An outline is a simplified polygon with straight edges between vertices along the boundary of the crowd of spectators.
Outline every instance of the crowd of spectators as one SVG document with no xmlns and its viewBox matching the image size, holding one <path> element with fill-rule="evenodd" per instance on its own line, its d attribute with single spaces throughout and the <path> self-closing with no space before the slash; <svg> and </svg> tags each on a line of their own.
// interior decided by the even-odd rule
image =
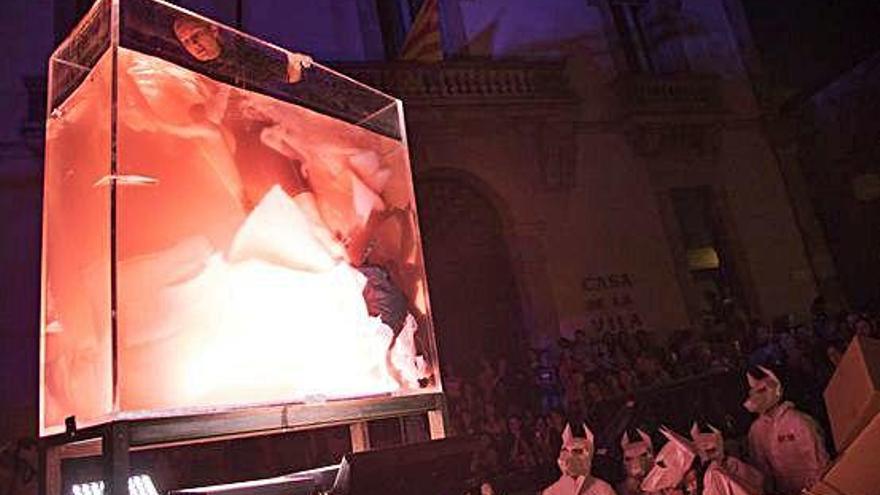
<svg viewBox="0 0 880 495">
<path fill-rule="evenodd" d="M 710 374 L 736 375 L 736 380 L 703 380 L 699 386 L 730 389 L 713 391 L 732 399 L 725 405 L 730 411 L 722 417 L 706 418 L 723 426 L 730 438 L 741 437 L 748 424 L 747 414 L 737 406 L 745 397 L 744 373 L 747 367 L 761 365 L 775 370 L 784 379 L 786 396 L 828 428 L 822 392 L 853 335 L 878 337 L 878 313 L 863 312 L 828 312 L 822 299 L 815 300 L 810 310 L 811 321 L 797 322 L 793 317 L 781 317 L 769 322 L 749 318 L 729 300 L 705 311 L 702 329 L 670 332 L 661 340 L 659 332 L 637 331 L 591 335 L 580 329 L 569 338 L 561 338 L 550 348 L 529 350 L 526 363 L 510 363 L 503 359 L 484 359 L 472 370 L 444 369 L 444 386 L 449 402 L 452 434 L 474 435 L 481 446 L 472 467 L 476 480 L 518 479 L 512 483 L 520 486 L 525 478 L 538 486 L 558 475 L 555 464 L 562 430 L 567 422 L 586 422 L 594 432 L 607 435 L 604 446 L 597 441 L 597 461 L 601 463 L 602 454 L 615 448 L 617 435 L 626 428 L 645 425 L 644 417 L 625 413 L 653 391 L 671 390 Z M 670 410 L 649 411 L 656 422 L 671 424 L 670 411 L 677 407 L 671 399 Z M 734 416 L 747 417 L 737 429 Z"/>
<path fill-rule="evenodd" d="M 585 422 L 596 436 L 593 473 L 613 484 L 622 479 L 618 441 L 625 430 L 638 427 L 654 435 L 657 447 L 663 439 L 655 433 L 661 424 L 685 433 L 693 420 L 708 422 L 722 429 L 729 448 L 738 446 L 752 418 L 741 406 L 747 392 L 745 369 L 759 365 L 771 368 L 783 381 L 785 398 L 818 420 L 827 434 L 828 426 L 822 393 L 853 336 L 880 337 L 880 312 L 830 311 L 820 298 L 810 308 L 809 317 L 801 321 L 787 316 L 765 321 L 750 318 L 730 300 L 709 306 L 703 317 L 703 328 L 670 332 L 648 331 L 592 333 L 581 329 L 545 348 L 528 350 L 520 362 L 488 356 L 470 369 L 443 365 L 443 384 L 449 407 L 448 434 L 473 436 L 480 445 L 471 465 L 474 493 L 487 494 L 535 493 L 559 477 L 556 461 L 565 424 Z M 210 475 L 231 465 L 244 470 L 243 459 L 253 459 L 255 478 L 277 461 L 288 467 L 298 460 L 309 459 L 308 464 L 328 464 L 339 458 L 348 448 L 348 430 L 337 428 L 332 435 L 305 437 L 299 445 L 293 438 L 271 444 L 266 436 L 251 440 L 261 445 L 263 455 L 253 456 L 254 445 L 230 444 L 214 449 L 214 458 L 203 450 L 181 450 L 179 459 L 200 458 L 200 465 L 182 461 L 152 469 L 160 478 L 182 486 L 209 484 Z M 19 460 L 11 449 L 0 449 L 0 475 Z M 33 490 L 32 473 L 22 483 Z M 744 459 L 742 450 L 731 452 Z M 827 441 L 828 451 L 833 453 L 833 445 Z M 13 487 L 15 480 L 1 485 Z"/>
</svg>

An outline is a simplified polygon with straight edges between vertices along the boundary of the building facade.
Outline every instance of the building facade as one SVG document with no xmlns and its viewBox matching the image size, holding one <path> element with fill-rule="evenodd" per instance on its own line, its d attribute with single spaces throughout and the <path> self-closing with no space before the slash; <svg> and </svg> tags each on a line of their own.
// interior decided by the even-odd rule
<svg viewBox="0 0 880 495">
<path fill-rule="evenodd" d="M 465 1 L 444 3 L 446 48 L 451 60 L 435 66 L 341 64 L 342 69 L 405 99 L 439 330 L 477 336 L 494 324 L 489 336 L 521 331 L 535 346 L 582 328 L 589 333 L 643 329 L 663 332 L 700 325 L 708 292 L 733 297 L 753 315 L 766 318 L 804 313 L 820 281 L 782 170 L 778 155 L 770 145 L 750 77 L 756 63 L 744 14 L 738 1 L 558 1 L 537 12 L 529 1 Z M 504 240 L 482 254 L 511 262 L 490 264 L 469 287 L 455 272 L 478 246 L 463 238 Z M 482 212 L 489 204 L 497 213 L 490 229 L 500 229 L 500 237 L 480 234 L 488 228 L 449 205 L 478 204 Z M 473 314 L 487 315 L 499 307 L 514 320 L 475 321 Z M 445 229 L 444 216 L 459 229 L 441 242 L 433 229 Z M 515 291 L 489 290 L 485 283 L 506 286 L 511 279 Z M 455 194 L 471 197 L 458 204 Z"/>
<path fill-rule="evenodd" d="M 792 163 L 801 173 L 803 203 L 815 211 L 817 233 L 827 240 L 825 265 L 836 268 L 836 283 L 826 292 L 837 295 L 853 309 L 857 310 L 875 307 L 880 300 L 880 288 L 876 282 L 880 273 L 880 257 L 878 253 L 880 222 L 880 128 L 876 118 L 880 105 L 880 54 L 875 53 L 809 93 L 792 101 L 781 114 L 784 132 L 780 133 L 780 149 L 784 150 L 784 161 Z"/>
<path fill-rule="evenodd" d="M 484 355 L 522 356 L 525 346 L 544 347 L 580 328 L 591 334 L 642 330 L 660 332 L 699 326 L 709 292 L 737 299 L 753 315 L 764 317 L 804 312 L 819 283 L 776 155 L 769 144 L 750 78 L 756 58 L 739 0 L 440 0 L 440 13 L 445 61 L 431 66 L 390 61 L 421 3 L 417 0 L 187 0 L 178 3 L 291 49 L 313 54 L 315 58 L 404 99 L 435 318 L 444 359 L 469 367 Z M 36 403 L 39 290 L 39 248 L 43 88 L 47 55 L 90 3 L 78 0 L 18 0 L 7 2 L 2 46 L 8 66 L 0 78 L 0 96 L 8 113 L 0 133 L 0 183 L 3 224 L 2 268 L 7 286 L 0 309 L 0 338 L 5 351 L 2 374 L 25 377 L 14 383 L 4 380 L 1 400 L 26 418 Z"/>
</svg>

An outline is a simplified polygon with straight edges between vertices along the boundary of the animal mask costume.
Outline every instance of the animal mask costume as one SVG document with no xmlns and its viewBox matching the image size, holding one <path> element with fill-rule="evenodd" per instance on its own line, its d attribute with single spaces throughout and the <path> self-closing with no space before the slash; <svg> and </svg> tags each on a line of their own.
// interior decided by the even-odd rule
<svg viewBox="0 0 880 495">
<path fill-rule="evenodd" d="M 701 459 L 705 463 L 715 460 L 720 461 L 724 459 L 723 438 L 721 431 L 709 424 L 708 427 L 711 431 L 707 433 L 701 432 L 696 422 L 694 422 L 690 431 L 690 435 Z"/>
<path fill-rule="evenodd" d="M 562 444 L 557 462 L 562 473 L 558 480 L 544 490 L 541 495 L 614 495 L 614 490 L 607 482 L 591 475 L 591 466 L 595 448 L 593 434 L 584 423 L 583 428 L 583 436 L 575 437 L 570 426 L 566 426 L 562 434 Z"/>
<path fill-rule="evenodd" d="M 562 434 L 562 444 L 557 462 L 563 474 L 570 477 L 575 478 L 582 476 L 587 476 L 590 472 L 594 450 L 593 435 L 587 426 L 583 424 L 585 437 L 577 437 L 573 436 L 570 425 L 567 425 Z"/>
<path fill-rule="evenodd" d="M 762 366 L 758 366 L 759 370 L 764 373 L 763 377 L 754 376 L 752 373 L 747 373 L 747 378 L 750 389 L 748 398 L 743 405 L 748 411 L 759 414 L 762 414 L 771 409 L 780 402 L 782 395 L 782 386 L 781 382 L 772 371 Z"/>
<path fill-rule="evenodd" d="M 641 489 L 646 492 L 656 492 L 666 489 L 680 488 L 697 455 L 696 449 L 689 441 L 665 427 L 661 427 L 660 431 L 668 440 L 657 455 L 652 468 L 641 484 Z"/>
<path fill-rule="evenodd" d="M 652 466 L 654 461 L 653 446 L 651 438 L 641 429 L 636 429 L 640 440 L 631 441 L 627 432 L 624 433 L 620 443 L 623 453 L 623 462 L 628 477 L 638 479 L 643 479 Z"/>
</svg>

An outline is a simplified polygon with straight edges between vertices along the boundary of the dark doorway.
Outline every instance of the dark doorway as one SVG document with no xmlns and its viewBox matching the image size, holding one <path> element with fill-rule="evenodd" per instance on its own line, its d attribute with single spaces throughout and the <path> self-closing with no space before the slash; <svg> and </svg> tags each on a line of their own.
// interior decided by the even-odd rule
<svg viewBox="0 0 880 495">
<path fill-rule="evenodd" d="M 518 292 L 504 233 L 501 217 L 490 199 L 473 182 L 463 178 L 443 176 L 419 181 L 416 187 L 433 314 L 442 363 L 466 373 L 476 369 L 482 356 L 493 360 L 503 358 L 510 362 L 520 362 L 525 344 Z"/>
</svg>

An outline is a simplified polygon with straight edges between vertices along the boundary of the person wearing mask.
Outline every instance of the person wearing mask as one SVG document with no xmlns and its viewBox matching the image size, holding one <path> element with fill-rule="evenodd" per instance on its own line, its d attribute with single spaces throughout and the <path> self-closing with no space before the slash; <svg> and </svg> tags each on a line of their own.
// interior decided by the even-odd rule
<svg viewBox="0 0 880 495">
<path fill-rule="evenodd" d="M 696 449 L 693 444 L 681 436 L 662 426 L 659 431 L 666 437 L 667 441 L 657 454 L 654 460 L 654 464 L 641 483 L 641 491 L 648 493 L 657 493 L 661 495 L 703 495 L 703 470 Z"/>
<path fill-rule="evenodd" d="M 591 475 L 592 462 L 595 451 L 593 434 L 584 423 L 582 434 L 575 436 L 570 425 L 567 425 L 562 435 L 562 444 L 557 461 L 562 474 L 558 480 L 543 491 L 541 495 L 616 495 L 614 489 L 605 481 Z"/>
<path fill-rule="evenodd" d="M 819 480 L 829 461 L 821 431 L 815 420 L 808 415 L 796 409 L 792 402 L 782 401 L 783 389 L 781 381 L 769 368 L 759 367 L 747 373 L 749 388 L 748 398 L 743 405 L 747 410 L 757 415 L 749 430 L 748 439 L 750 457 L 755 464 L 771 482 L 775 493 L 796 494 L 810 487 Z"/>
<path fill-rule="evenodd" d="M 738 493 L 743 492 L 749 495 L 763 495 L 764 477 L 759 470 L 737 458 L 726 454 L 721 431 L 710 424 L 701 429 L 695 421 L 691 429 L 690 434 L 701 460 L 707 471 L 706 478 L 707 491 L 710 484 L 707 479 L 719 479 L 720 493 Z M 728 487 L 736 485 L 742 489 L 738 492 Z M 724 478 L 729 478 L 733 481 L 728 483 Z M 714 471 L 720 471 L 717 475 Z"/>
<path fill-rule="evenodd" d="M 651 438 L 642 429 L 637 429 L 635 438 L 628 432 L 624 432 L 620 444 L 623 456 L 623 465 L 627 476 L 617 487 L 618 495 L 653 495 L 641 490 L 641 484 L 654 462 L 653 444 Z"/>
</svg>

